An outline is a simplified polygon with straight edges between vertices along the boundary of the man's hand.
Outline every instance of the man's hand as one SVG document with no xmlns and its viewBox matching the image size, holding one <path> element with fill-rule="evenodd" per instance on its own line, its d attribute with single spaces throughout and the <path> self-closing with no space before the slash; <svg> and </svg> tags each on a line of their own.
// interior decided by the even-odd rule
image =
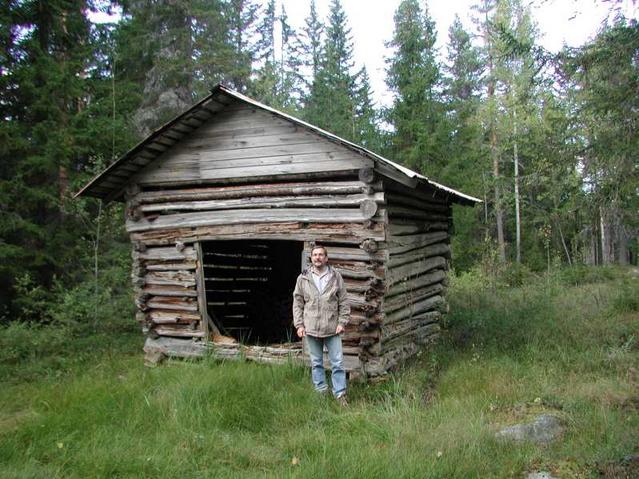
<svg viewBox="0 0 639 479">
<path fill-rule="evenodd" d="M 340 334 L 344 332 L 344 326 L 338 324 L 336 330 L 336 334 Z"/>
<path fill-rule="evenodd" d="M 302 325 L 301 327 L 298 327 L 296 332 L 299 338 L 303 338 L 305 335 L 305 329 Z"/>
</svg>

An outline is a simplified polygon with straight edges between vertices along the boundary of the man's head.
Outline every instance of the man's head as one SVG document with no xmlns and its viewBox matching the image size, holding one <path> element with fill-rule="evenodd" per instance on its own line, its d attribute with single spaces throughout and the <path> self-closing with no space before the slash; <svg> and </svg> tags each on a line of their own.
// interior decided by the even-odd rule
<svg viewBox="0 0 639 479">
<path fill-rule="evenodd" d="M 323 246 L 317 245 L 312 248 L 311 253 L 311 262 L 315 268 L 321 270 L 325 267 L 328 262 L 328 256 L 326 248 Z"/>
</svg>

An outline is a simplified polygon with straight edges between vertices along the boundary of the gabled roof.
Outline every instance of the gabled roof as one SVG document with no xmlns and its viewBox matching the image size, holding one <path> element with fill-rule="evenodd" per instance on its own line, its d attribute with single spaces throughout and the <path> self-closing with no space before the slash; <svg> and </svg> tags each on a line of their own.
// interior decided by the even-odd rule
<svg viewBox="0 0 639 479">
<path fill-rule="evenodd" d="M 461 204 L 470 205 L 481 202 L 480 200 L 435 182 L 420 174 L 387 159 L 363 147 L 285 113 L 265 105 L 222 85 L 222 83 L 214 87 L 209 95 L 175 118 L 155 131 L 99 174 L 80 190 L 75 196 L 92 196 L 109 201 L 121 198 L 124 189 L 130 178 L 151 163 L 164 152 L 209 120 L 235 100 L 241 101 L 263 110 L 267 111 L 359 153 L 375 161 L 375 168 L 381 174 L 408 184 L 413 187 L 420 185 L 426 185 L 448 196 L 452 202 Z"/>
</svg>

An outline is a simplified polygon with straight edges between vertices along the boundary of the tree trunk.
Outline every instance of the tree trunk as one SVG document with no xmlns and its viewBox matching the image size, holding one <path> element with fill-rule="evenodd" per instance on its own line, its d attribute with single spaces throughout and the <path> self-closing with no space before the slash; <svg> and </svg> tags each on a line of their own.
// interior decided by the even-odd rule
<svg viewBox="0 0 639 479">
<path fill-rule="evenodd" d="M 516 106 L 513 106 L 513 131 L 514 143 L 513 147 L 514 161 L 514 183 L 515 205 L 516 236 L 516 262 L 521 264 L 521 230 L 520 207 L 519 184 L 519 167 L 518 154 L 517 131 L 517 117 Z M 562 240 L 563 242 L 563 235 Z"/>
</svg>

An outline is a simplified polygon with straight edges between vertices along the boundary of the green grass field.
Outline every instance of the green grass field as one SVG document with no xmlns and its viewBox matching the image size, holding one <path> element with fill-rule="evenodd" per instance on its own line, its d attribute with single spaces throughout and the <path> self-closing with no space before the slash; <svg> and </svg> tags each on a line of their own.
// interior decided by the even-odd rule
<svg viewBox="0 0 639 479">
<path fill-rule="evenodd" d="M 311 389 L 309 371 L 292 365 L 273 367 L 248 363 L 203 361 L 170 361 L 153 370 L 143 366 L 140 335 L 129 333 L 120 338 L 102 335 L 68 341 L 39 330 L 5 328 L 0 341 L 0 478 L 201 478 L 216 477 L 491 478 L 524 477 L 527 471 L 547 470 L 562 478 L 637 477 L 637 469 L 622 458 L 639 453 L 639 278 L 625 270 L 570 270 L 538 278 L 525 278 L 525 286 L 507 287 L 475 274 L 454 278 L 449 294 L 451 313 L 447 318 L 447 330 L 436 347 L 379 384 L 351 385 L 349 407 L 343 410 L 329 398 L 316 397 Z M 507 444 L 494 439 L 496 429 L 527 419 L 545 410 L 561 417 L 567 429 L 562 438 L 549 446 Z"/>
</svg>

